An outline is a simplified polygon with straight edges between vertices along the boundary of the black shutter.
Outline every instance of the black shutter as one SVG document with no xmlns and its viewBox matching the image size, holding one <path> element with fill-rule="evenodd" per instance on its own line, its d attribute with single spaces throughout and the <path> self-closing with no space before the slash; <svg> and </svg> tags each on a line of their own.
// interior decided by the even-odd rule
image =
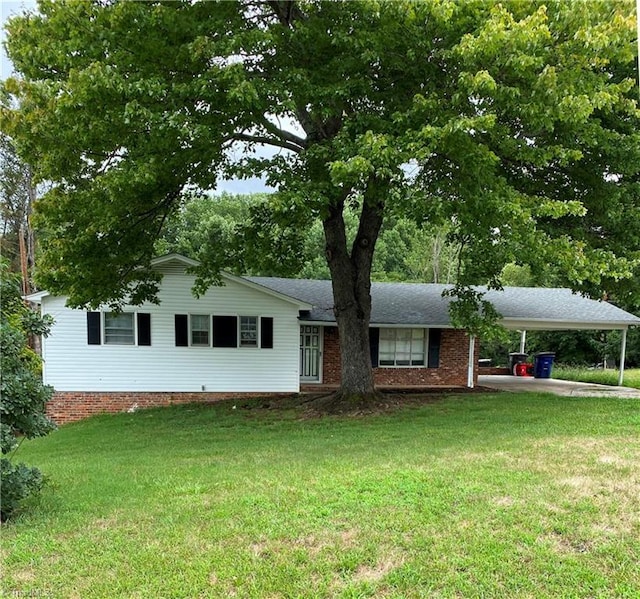
<svg viewBox="0 0 640 599">
<path fill-rule="evenodd" d="M 261 317 L 260 321 L 261 331 L 260 329 L 261 348 L 266 348 L 270 349 L 273 348 L 273 317 Z"/>
<path fill-rule="evenodd" d="M 140 346 L 151 346 L 151 332 L 150 313 L 137 313 L 137 322 L 138 344 Z"/>
<path fill-rule="evenodd" d="M 379 367 L 379 328 L 369 328 L 369 337 L 370 351 L 372 367 Z"/>
<path fill-rule="evenodd" d="M 237 317 L 233 316 L 217 316 L 213 315 L 213 347 L 237 347 Z"/>
<path fill-rule="evenodd" d="M 88 344 L 93 345 L 101 345 L 101 312 L 87 312 L 87 340 Z"/>
<path fill-rule="evenodd" d="M 430 368 L 435 368 L 439 367 L 441 335 L 441 329 L 430 329 L 428 335 L 428 359 L 427 366 Z"/>
<path fill-rule="evenodd" d="M 185 347 L 189 345 L 188 340 L 188 315 L 180 314 L 175 314 L 175 346 Z"/>
</svg>

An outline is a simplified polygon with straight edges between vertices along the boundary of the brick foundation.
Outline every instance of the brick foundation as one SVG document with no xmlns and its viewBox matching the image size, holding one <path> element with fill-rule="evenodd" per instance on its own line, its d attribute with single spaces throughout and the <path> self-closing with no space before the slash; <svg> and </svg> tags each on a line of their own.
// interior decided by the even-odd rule
<svg viewBox="0 0 640 599">
<path fill-rule="evenodd" d="M 55 392 L 53 397 L 47 404 L 47 415 L 58 425 L 64 424 L 84 419 L 97 414 L 126 412 L 141 409 L 199 402 L 204 403 L 216 402 L 227 399 L 272 396 L 276 397 L 286 395 L 281 393 L 247 393 L 191 392 Z"/>
</svg>

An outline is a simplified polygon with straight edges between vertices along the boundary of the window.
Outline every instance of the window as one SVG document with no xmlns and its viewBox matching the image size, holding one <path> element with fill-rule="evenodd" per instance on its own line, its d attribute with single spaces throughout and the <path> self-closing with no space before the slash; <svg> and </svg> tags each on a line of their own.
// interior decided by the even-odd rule
<svg viewBox="0 0 640 599">
<path fill-rule="evenodd" d="M 425 366 L 425 329 L 401 329 L 381 328 L 379 332 L 379 366 Z"/>
<path fill-rule="evenodd" d="M 191 346 L 203 346 L 208 347 L 210 344 L 210 319 L 209 315 L 190 315 L 190 330 Z"/>
<path fill-rule="evenodd" d="M 104 312 L 104 344 L 135 345 L 134 313 L 120 313 Z"/>
<path fill-rule="evenodd" d="M 110 344 L 115 345 L 135 345 L 137 336 L 137 346 L 151 346 L 151 314 L 141 312 L 135 313 L 87 312 L 87 341 L 88 345 Z"/>
<path fill-rule="evenodd" d="M 245 347 L 257 347 L 258 343 L 258 318 L 253 316 L 240 316 L 240 346 Z"/>
<path fill-rule="evenodd" d="M 200 315 L 175 314 L 175 346 L 180 347 L 192 346 L 222 348 L 253 347 L 259 347 L 272 350 L 274 342 L 274 321 L 273 317 Z"/>
</svg>

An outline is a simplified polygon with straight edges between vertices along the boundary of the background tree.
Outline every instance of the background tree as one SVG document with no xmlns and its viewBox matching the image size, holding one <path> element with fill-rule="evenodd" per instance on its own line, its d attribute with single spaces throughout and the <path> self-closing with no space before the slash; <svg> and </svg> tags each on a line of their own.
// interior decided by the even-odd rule
<svg viewBox="0 0 640 599">
<path fill-rule="evenodd" d="M 158 255 L 177 252 L 207 264 L 206 271 L 214 273 L 224 269 L 239 275 L 280 276 L 302 278 L 329 279 L 330 275 L 324 254 L 324 235 L 321 221 L 317 220 L 306 230 L 295 230 L 287 226 L 285 221 L 280 227 L 274 218 L 271 194 L 266 193 L 246 194 L 187 194 L 179 211 L 169 219 L 156 245 Z M 378 281 L 402 281 L 454 283 L 458 265 L 456 249 L 446 242 L 447 227 L 432 227 L 428 230 L 407 219 L 387 218 L 382 225 L 372 268 L 372 279 Z M 347 206 L 344 216 L 347 239 L 353 242 L 358 228 L 358 214 Z"/>
<path fill-rule="evenodd" d="M 22 273 L 22 288 L 25 293 L 32 291 L 31 274 L 35 261 L 35 236 L 30 220 L 33 206 L 36 196 L 36 191 L 32 169 L 19 158 L 12 140 L 7 136 L 0 133 L 0 216 L 2 228 L 0 232 L 0 254 L 10 261 L 12 270 Z"/>
<path fill-rule="evenodd" d="M 20 99 L 20 110 L 4 110 L 3 127 L 15 138 L 24 157 L 57 185 L 37 207 L 47 237 L 40 281 L 53 292 L 68 294 L 72 306 L 143 301 L 157 293 L 158 275 L 149 267 L 156 239 L 186 188 L 211 189 L 219 177 L 263 175 L 278 192 L 263 218 L 285 231 L 301 231 L 320 219 L 342 349 L 342 395 L 374 393 L 369 351 L 370 283 L 374 251 L 385 216 L 405 217 L 421 224 L 451 223 L 448 239 L 459 251 L 456 322 L 482 329 L 478 311 L 496 317 L 467 285 L 487 281 L 495 287 L 505 263 L 530 263 L 533 275 L 555 262 L 567 285 L 591 293 L 636 294 L 640 230 L 638 180 L 640 153 L 636 83 L 635 7 L 632 0 L 525 2 L 515 1 L 333 2 L 55 2 L 41 0 L 39 14 L 10 20 L 7 49 L 23 80 L 9 80 L 6 87 Z M 344 215 L 348 207 L 359 215 L 353 243 L 348 240 Z M 249 152 L 266 144 L 279 152 L 263 157 Z M 624 240 L 615 236 L 626 219 Z M 217 274 L 203 271 L 204 284 Z"/>
<path fill-rule="evenodd" d="M 211 268 L 212 272 L 223 269 L 242 274 L 246 270 L 244 246 L 238 242 L 239 228 L 251 220 L 251 209 L 266 200 L 266 194 L 235 195 L 223 193 L 219 197 L 205 194 L 190 193 L 185 195 L 181 208 L 169 218 L 156 245 L 158 255 L 173 252 L 179 253 L 199 261 L 216 260 L 216 267 Z"/>
<path fill-rule="evenodd" d="M 226 193 L 218 195 L 189 193 L 184 199 L 183 206 L 169 218 L 162 234 L 156 245 L 156 253 L 178 252 L 201 262 L 201 274 L 198 286 L 201 290 L 218 281 L 217 276 L 222 269 L 241 275 L 282 276 L 300 276 L 300 272 L 321 249 L 314 234 L 315 229 L 302 230 L 289 227 L 285 221 L 279 222 L 276 208 L 270 200 L 270 194 L 261 193 L 238 195 Z"/>
<path fill-rule="evenodd" d="M 427 223 L 420 225 L 406 217 L 398 219 L 387 219 L 383 224 L 378 242 L 373 264 L 373 279 L 384 281 L 408 281 L 432 283 L 456 283 L 458 269 L 458 248 L 446 239 L 451 226 L 445 223 L 435 227 Z"/>
<path fill-rule="evenodd" d="M 0 262 L 1 299 L 0 312 L 0 357 L 2 376 L 0 387 L 0 448 L 2 456 L 0 460 L 0 517 L 3 522 L 14 513 L 23 499 L 39 490 L 43 482 L 42 474 L 38 469 L 14 462 L 13 457 L 22 439 L 46 435 L 56 427 L 45 415 L 45 406 L 52 394 L 52 388 L 43 385 L 40 376 L 41 360 L 27 345 L 27 335 L 47 335 L 52 322 L 48 319 L 44 319 L 24 305 L 21 296 L 20 276 L 10 272 L 8 264 L 3 258 Z"/>
</svg>

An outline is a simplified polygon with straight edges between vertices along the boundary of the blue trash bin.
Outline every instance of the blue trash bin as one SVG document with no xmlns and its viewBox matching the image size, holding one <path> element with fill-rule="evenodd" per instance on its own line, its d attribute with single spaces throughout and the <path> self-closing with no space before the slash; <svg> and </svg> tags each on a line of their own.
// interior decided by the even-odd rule
<svg viewBox="0 0 640 599">
<path fill-rule="evenodd" d="M 551 352 L 541 352 L 534 355 L 534 378 L 551 378 L 553 364 L 555 356 L 555 353 Z"/>
</svg>

